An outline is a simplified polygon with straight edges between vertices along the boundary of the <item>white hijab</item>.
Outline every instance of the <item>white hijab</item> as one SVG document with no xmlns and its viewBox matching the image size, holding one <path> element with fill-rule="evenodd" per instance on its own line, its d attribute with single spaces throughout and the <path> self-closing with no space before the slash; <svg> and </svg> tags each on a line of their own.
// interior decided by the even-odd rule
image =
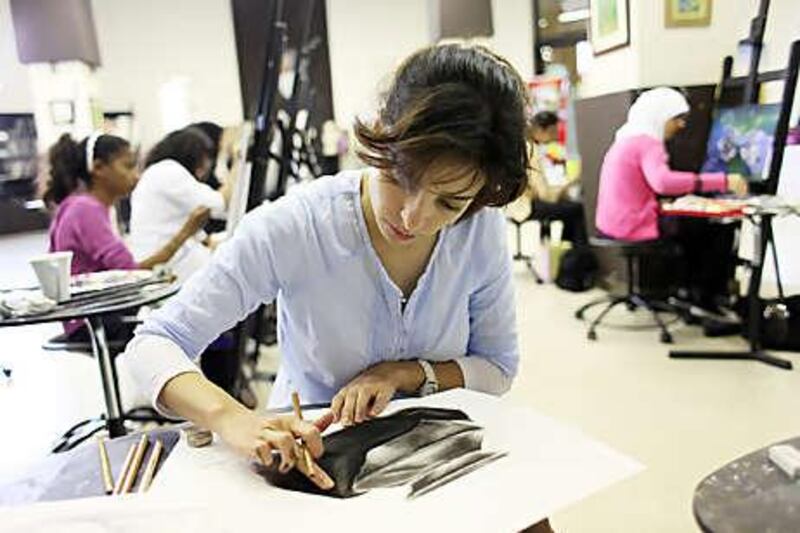
<svg viewBox="0 0 800 533">
<path fill-rule="evenodd" d="M 667 121 L 689 111 L 689 105 L 686 99 L 679 91 L 666 87 L 658 87 L 642 93 L 630 108 L 628 114 L 627 122 L 617 130 L 615 140 L 618 140 L 639 135 L 647 135 L 662 141 L 664 140 L 664 128 Z"/>
</svg>

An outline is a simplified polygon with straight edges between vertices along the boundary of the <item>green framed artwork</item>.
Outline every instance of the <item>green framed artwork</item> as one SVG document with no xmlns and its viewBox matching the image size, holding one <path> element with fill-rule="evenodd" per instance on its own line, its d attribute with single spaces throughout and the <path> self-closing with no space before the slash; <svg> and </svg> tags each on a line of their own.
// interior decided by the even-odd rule
<svg viewBox="0 0 800 533">
<path fill-rule="evenodd" d="M 628 0 L 590 0 L 590 39 L 595 56 L 628 45 L 630 40 L 628 5 Z"/>
<path fill-rule="evenodd" d="M 676 27 L 698 27 L 709 26 L 711 21 L 712 7 L 712 0 L 665 0 L 665 27 L 669 28 Z"/>
</svg>

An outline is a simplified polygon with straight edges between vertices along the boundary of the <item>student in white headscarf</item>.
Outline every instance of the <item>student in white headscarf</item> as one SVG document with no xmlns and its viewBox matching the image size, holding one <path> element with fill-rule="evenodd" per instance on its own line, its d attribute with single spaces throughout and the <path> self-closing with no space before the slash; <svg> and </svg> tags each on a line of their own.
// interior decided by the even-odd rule
<svg viewBox="0 0 800 533">
<path fill-rule="evenodd" d="M 659 226 L 659 212 L 658 195 L 677 196 L 690 193 L 731 192 L 741 196 L 747 192 L 747 182 L 739 174 L 681 172 L 670 170 L 665 142 L 686 127 L 686 117 L 690 109 L 685 96 L 675 89 L 660 87 L 642 93 L 629 110 L 627 122 L 617 131 L 615 140 L 606 155 L 601 170 L 596 217 L 597 230 L 606 236 L 616 239 L 630 241 L 643 241 L 668 236 L 679 244 L 683 252 L 681 264 L 668 266 L 674 276 L 679 266 L 684 266 L 686 271 L 680 282 L 694 303 L 709 309 L 716 309 L 716 301 L 727 294 L 727 281 L 732 276 L 734 263 L 730 256 L 733 243 L 733 229 L 707 223 L 703 220 L 686 220 L 679 223 L 666 235 L 662 235 Z"/>
<path fill-rule="evenodd" d="M 617 131 L 614 142 L 606 155 L 602 166 L 597 204 L 596 224 L 599 231 L 612 238 L 633 241 L 656 239 L 659 235 L 657 195 L 677 196 L 694 192 L 732 192 L 745 195 L 747 188 L 746 181 L 738 174 L 680 172 L 670 170 L 665 142 L 685 128 L 689 105 L 685 97 L 677 90 L 665 87 L 660 87 L 642 93 L 629 110 L 627 122 Z"/>
</svg>

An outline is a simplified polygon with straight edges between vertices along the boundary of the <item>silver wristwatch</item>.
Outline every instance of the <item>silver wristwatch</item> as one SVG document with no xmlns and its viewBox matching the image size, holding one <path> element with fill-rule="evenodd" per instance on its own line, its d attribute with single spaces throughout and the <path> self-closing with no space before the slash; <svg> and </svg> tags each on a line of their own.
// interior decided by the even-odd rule
<svg viewBox="0 0 800 533">
<path fill-rule="evenodd" d="M 420 396 L 426 396 L 438 392 L 439 388 L 439 383 L 432 365 L 427 361 L 419 358 L 417 361 L 421 367 L 425 376 L 424 380 L 418 391 Z"/>
</svg>

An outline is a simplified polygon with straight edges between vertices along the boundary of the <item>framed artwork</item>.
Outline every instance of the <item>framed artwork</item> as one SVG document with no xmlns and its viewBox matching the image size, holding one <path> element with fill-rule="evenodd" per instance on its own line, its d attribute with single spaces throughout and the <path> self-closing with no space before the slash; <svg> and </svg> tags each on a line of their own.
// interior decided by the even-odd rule
<svg viewBox="0 0 800 533">
<path fill-rule="evenodd" d="M 590 0 L 590 40 L 595 56 L 630 44 L 629 15 L 628 0 Z"/>
<path fill-rule="evenodd" d="M 712 0 L 665 0 L 665 27 L 669 28 L 678 27 L 701 27 L 710 25 L 712 8 Z"/>
</svg>

